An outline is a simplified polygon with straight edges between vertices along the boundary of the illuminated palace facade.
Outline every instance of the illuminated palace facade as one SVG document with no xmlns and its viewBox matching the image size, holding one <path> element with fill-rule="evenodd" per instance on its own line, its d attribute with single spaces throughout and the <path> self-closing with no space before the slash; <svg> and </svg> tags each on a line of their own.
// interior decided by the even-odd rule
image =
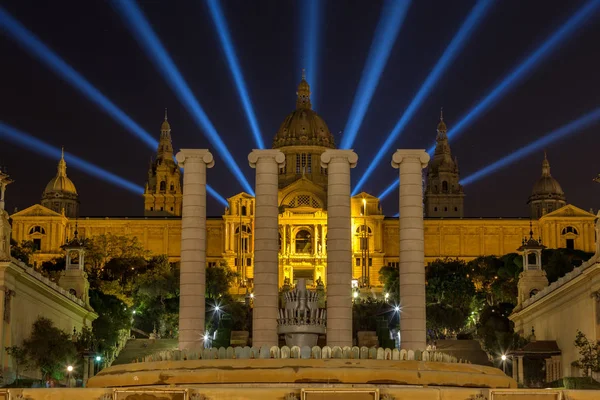
<svg viewBox="0 0 600 400">
<path fill-rule="evenodd" d="M 285 164 L 279 171 L 280 238 L 279 267 L 279 285 L 303 278 L 314 285 L 320 280 L 326 285 L 327 251 L 327 171 L 320 166 L 320 154 L 335 147 L 334 139 L 324 121 L 311 107 L 309 85 L 303 78 L 298 88 L 296 107 L 284 120 L 274 138 L 272 146 L 286 154 Z M 445 257 L 455 257 L 466 260 L 486 255 L 500 255 L 515 252 L 530 229 L 530 219 L 490 218 L 464 218 L 464 192 L 460 184 L 457 160 L 453 158 L 446 134 L 447 129 L 442 117 L 437 126 L 436 149 L 428 167 L 424 209 L 425 215 L 425 250 L 426 262 Z M 156 159 L 150 164 L 144 196 L 144 217 L 116 218 L 78 218 L 79 235 L 87 238 L 102 234 L 135 236 L 153 255 L 167 254 L 172 261 L 180 257 L 182 187 L 180 170 L 174 161 L 170 126 L 165 114 Z M 65 160 L 61 159 L 55 176 L 46 187 L 40 203 L 12 215 L 13 237 L 16 241 L 33 240 L 38 249 L 35 255 L 36 263 L 63 255 L 61 247 L 75 230 L 78 201 L 75 185 L 67 176 Z M 534 186 L 529 202 L 534 231 L 549 248 L 572 248 L 593 253 L 595 246 L 594 215 L 567 203 L 563 190 L 551 175 L 549 161 L 544 157 L 541 176 Z M 383 265 L 399 265 L 399 218 L 385 217 L 377 197 L 362 192 L 352 198 L 353 242 L 353 276 L 356 281 L 376 287 L 380 285 L 378 272 Z M 229 197 L 223 216 L 209 217 L 207 223 L 207 261 L 210 266 L 224 260 L 242 276 L 240 292 L 245 291 L 243 283 L 252 284 L 254 259 L 253 252 L 254 198 L 245 192 Z"/>
</svg>

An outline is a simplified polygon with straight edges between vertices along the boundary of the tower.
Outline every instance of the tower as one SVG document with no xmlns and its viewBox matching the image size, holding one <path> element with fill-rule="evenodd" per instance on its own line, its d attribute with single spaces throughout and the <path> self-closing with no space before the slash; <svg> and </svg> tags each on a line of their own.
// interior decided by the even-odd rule
<svg viewBox="0 0 600 400">
<path fill-rule="evenodd" d="M 85 247 L 84 243 L 78 235 L 77 226 L 73 238 L 61 247 L 65 252 L 66 267 L 60 277 L 58 282 L 59 286 L 66 290 L 71 294 L 82 300 L 89 307 L 89 282 L 87 278 L 87 274 L 84 269 Z"/>
<path fill-rule="evenodd" d="M 43 193 L 41 202 L 42 206 L 46 207 L 58 213 L 64 213 L 69 218 L 74 218 L 78 216 L 79 212 L 79 205 L 78 194 L 74 184 L 67 176 L 66 172 L 67 166 L 64 157 L 64 147 L 61 152 L 61 157 L 58 164 L 56 176 L 48 183 Z"/>
<path fill-rule="evenodd" d="M 530 214 L 531 218 L 538 219 L 544 215 L 560 208 L 566 205 L 566 200 L 564 192 L 556 179 L 551 176 L 550 171 L 550 165 L 545 151 L 544 153 L 544 159 L 542 163 L 542 175 L 536 182 L 533 187 L 532 193 L 527 202 L 530 207 Z"/>
<path fill-rule="evenodd" d="M 521 245 L 517 250 L 522 253 L 523 263 L 523 272 L 519 275 L 518 286 L 518 305 L 521 305 L 524 301 L 528 299 L 544 288 L 548 286 L 548 280 L 546 276 L 546 272 L 542 269 L 542 250 L 547 247 L 542 244 L 541 238 L 536 240 L 533 236 L 533 231 L 532 224 L 530 221 L 530 234 L 529 238 L 524 238 Z"/>
<path fill-rule="evenodd" d="M 157 152 L 157 156 L 155 160 L 151 161 L 148 172 L 148 180 L 145 187 L 144 198 L 145 216 L 181 216 L 182 204 L 181 172 L 173 157 L 173 149 L 171 135 L 171 128 L 167 118 L 167 112 L 165 108 L 165 113 L 164 120 L 161 126 L 161 132 Z"/>
<path fill-rule="evenodd" d="M 464 216 L 464 192 L 462 187 L 459 182 L 460 179 L 457 158 L 453 159 L 447 137 L 447 128 L 443 118 L 443 113 L 440 111 L 440 121 L 437 127 L 437 131 L 435 153 L 429 164 L 427 175 L 427 183 L 425 191 L 425 217 L 450 217 L 459 218 Z"/>
<path fill-rule="evenodd" d="M 0 168 L 0 261 L 10 260 L 11 257 L 10 250 L 11 227 L 8 213 L 4 210 L 5 206 L 5 191 L 7 185 L 13 182 L 3 168 Z"/>
</svg>

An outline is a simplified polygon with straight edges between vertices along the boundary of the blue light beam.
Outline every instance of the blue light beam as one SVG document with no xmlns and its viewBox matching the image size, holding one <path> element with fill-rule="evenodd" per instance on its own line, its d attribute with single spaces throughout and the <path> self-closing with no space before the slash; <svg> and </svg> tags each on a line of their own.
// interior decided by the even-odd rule
<svg viewBox="0 0 600 400">
<path fill-rule="evenodd" d="M 227 59 L 229 68 L 235 82 L 237 90 L 257 145 L 259 149 L 265 149 L 261 132 L 258 123 L 240 66 L 223 12 L 218 0 L 208 0 L 208 6 L 224 52 Z"/>
<path fill-rule="evenodd" d="M 506 167 L 530 154 L 543 148 L 557 141 L 586 128 L 591 125 L 600 121 L 600 107 L 593 111 L 568 124 L 561 127 L 553 131 L 493 163 L 485 167 L 463 179 L 460 183 L 465 186 L 483 178 L 501 169 Z"/>
<path fill-rule="evenodd" d="M 130 117 L 107 98 L 96 88 L 35 36 L 0 6 L 0 26 L 33 57 L 39 60 L 58 75 L 64 79 L 91 101 L 98 105 L 110 116 L 135 136 L 140 139 L 146 144 L 153 149 L 158 148 L 158 141 L 144 129 L 130 118 Z M 210 188 L 209 193 L 214 192 L 216 199 L 223 204 L 228 205 L 222 196 Z"/>
<path fill-rule="evenodd" d="M 147 144 L 156 148 L 157 142 L 140 126 L 136 123 L 125 113 L 107 98 L 81 75 L 77 72 L 55 53 L 41 42 L 36 36 L 29 31 L 0 6 L 0 30 L 6 33 L 19 44 L 33 57 L 39 60 L 55 73 L 68 82 L 85 96 L 117 121 L 125 128 Z"/>
<path fill-rule="evenodd" d="M 217 192 L 211 187 L 210 187 L 207 183 L 206 188 L 207 193 L 217 200 L 220 203 L 226 207 L 230 206 L 229 205 L 226 199 Z"/>
<path fill-rule="evenodd" d="M 303 56 L 301 68 L 306 70 L 307 81 L 311 84 L 312 99 L 311 97 L 312 108 L 316 109 L 317 98 L 315 92 L 316 87 L 318 90 L 317 73 L 317 67 L 319 55 L 319 39 L 322 25 L 321 21 L 322 17 L 321 0 L 305 0 L 303 9 L 301 13 L 302 19 L 299 23 L 301 30 L 300 39 L 303 46 L 302 52 Z"/>
<path fill-rule="evenodd" d="M 353 145 L 363 120 L 379 82 L 380 78 L 389 58 L 393 46 L 396 40 L 406 15 L 411 3 L 411 0 L 388 0 L 384 5 L 373 39 L 362 74 L 345 129 L 340 148 L 345 149 L 350 149 Z"/>
<path fill-rule="evenodd" d="M 444 52 L 403 114 L 396 124 L 384 143 L 380 148 L 353 190 L 352 195 L 357 194 L 361 188 L 376 168 L 393 144 L 404 130 L 406 126 L 443 74 L 460 52 L 475 29 L 483 19 L 495 0 L 484 0 L 477 2 Z"/>
<path fill-rule="evenodd" d="M 32 150 L 41 155 L 52 159 L 59 160 L 61 156 L 61 149 L 52 146 L 34 137 L 3 122 L 0 122 L 0 139 L 4 139 L 27 150 Z M 65 159 L 68 164 L 88 174 L 139 195 L 144 194 L 144 188 L 103 169 L 80 158 L 69 153 L 65 152 Z"/>
<path fill-rule="evenodd" d="M 528 74 L 546 58 L 570 36 L 583 27 L 584 23 L 589 20 L 600 5 L 600 0 L 591 0 L 582 7 L 573 15 L 554 33 L 539 47 L 517 67 L 513 70 L 482 100 L 474 107 L 452 128 L 448 131 L 448 138 L 452 139 L 462 132 L 487 110 L 495 104 L 504 95 L 517 84 L 521 82 Z M 433 154 L 435 148 L 435 144 L 428 150 L 429 154 Z"/>
<path fill-rule="evenodd" d="M 380 193 L 379 198 L 381 200 L 388 196 L 393 190 L 398 188 L 399 182 L 398 184 L 398 179 L 396 179 L 383 191 Z"/>
<path fill-rule="evenodd" d="M 254 191 L 242 172 L 212 123 L 197 100 L 180 72 L 139 8 L 134 0 L 113 0 L 114 5 L 139 43 L 144 49 L 176 94 L 210 142 L 223 159 L 230 170 L 246 192 L 254 196 Z"/>
</svg>

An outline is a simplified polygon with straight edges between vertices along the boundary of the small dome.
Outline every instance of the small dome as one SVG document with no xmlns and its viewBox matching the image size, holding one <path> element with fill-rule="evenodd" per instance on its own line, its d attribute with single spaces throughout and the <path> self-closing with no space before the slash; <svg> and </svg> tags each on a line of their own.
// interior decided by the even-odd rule
<svg viewBox="0 0 600 400">
<path fill-rule="evenodd" d="M 275 136 L 273 143 L 273 148 L 304 145 L 309 146 L 320 146 L 330 148 L 335 148 L 334 138 L 324 120 L 311 108 L 310 97 L 310 87 L 305 79 L 304 72 L 302 79 L 298 87 L 296 110 L 289 114 L 281 125 Z"/>
<path fill-rule="evenodd" d="M 77 194 L 75 186 L 69 178 L 65 176 L 55 176 L 46 186 L 44 191 L 44 195 L 50 192 L 60 192 Z"/>
<path fill-rule="evenodd" d="M 536 182 L 533 187 L 531 198 L 532 200 L 542 198 L 564 200 L 565 196 L 561 186 L 557 180 L 550 175 L 550 165 L 545 153 L 542 165 L 542 175 Z"/>
<path fill-rule="evenodd" d="M 64 193 L 77 194 L 75 186 L 71 180 L 67 177 L 66 172 L 66 163 L 64 157 L 64 149 L 61 154 L 61 158 L 59 161 L 56 176 L 50 180 L 46 187 L 44 191 L 44 196 L 50 193 Z"/>
</svg>

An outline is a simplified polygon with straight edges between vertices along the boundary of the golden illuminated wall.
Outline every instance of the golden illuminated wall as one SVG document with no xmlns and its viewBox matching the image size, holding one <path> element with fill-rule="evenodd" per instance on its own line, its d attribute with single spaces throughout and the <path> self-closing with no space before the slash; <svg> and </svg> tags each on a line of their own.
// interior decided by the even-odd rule
<svg viewBox="0 0 600 400">
<path fill-rule="evenodd" d="M 425 261 L 430 262 L 438 258 L 455 257 L 467 260 L 486 255 L 501 255 L 516 251 L 524 237 L 529 235 L 530 223 L 527 219 L 425 219 Z M 280 218 L 280 229 L 285 229 L 286 251 L 280 254 L 280 284 L 293 267 L 306 268 L 306 263 L 314 263 L 315 273 L 325 279 L 326 257 L 326 212 L 319 209 L 284 210 Z M 378 273 L 382 266 L 398 262 L 399 252 L 399 223 L 397 218 L 384 218 L 381 214 L 377 199 L 369 196 L 366 216 L 362 214 L 361 198 L 354 197 L 352 203 L 353 227 L 353 278 L 362 276 L 362 253 L 360 249 L 360 227 L 366 222 L 370 232 L 368 239 L 370 284 L 379 286 Z M 172 261 L 179 260 L 180 250 L 181 220 L 177 218 L 82 218 L 77 221 L 80 236 L 88 238 L 109 233 L 117 235 L 134 236 L 153 254 L 167 254 Z M 75 229 L 75 221 L 42 206 L 36 205 L 13 215 L 13 238 L 18 241 L 40 239 L 41 248 L 35 259 L 39 262 L 62 256 L 61 246 L 67 237 L 72 237 Z M 535 237 L 541 236 L 544 244 L 550 248 L 567 248 L 570 240 L 574 248 L 593 253 L 595 240 L 594 222 L 595 216 L 576 207 L 568 205 L 532 223 Z M 236 202 L 223 217 L 209 218 L 207 222 L 207 261 L 213 264 L 224 258 L 232 269 L 236 269 L 239 242 L 235 232 L 240 222 L 241 204 L 246 204 L 246 214 L 241 217 L 242 224 L 253 230 L 253 197 L 244 194 L 235 197 Z M 308 254 L 296 254 L 293 235 L 303 227 L 317 234 L 312 249 Z M 245 265 L 247 277 L 253 279 L 253 244 L 251 235 L 243 258 L 251 260 Z"/>
</svg>

